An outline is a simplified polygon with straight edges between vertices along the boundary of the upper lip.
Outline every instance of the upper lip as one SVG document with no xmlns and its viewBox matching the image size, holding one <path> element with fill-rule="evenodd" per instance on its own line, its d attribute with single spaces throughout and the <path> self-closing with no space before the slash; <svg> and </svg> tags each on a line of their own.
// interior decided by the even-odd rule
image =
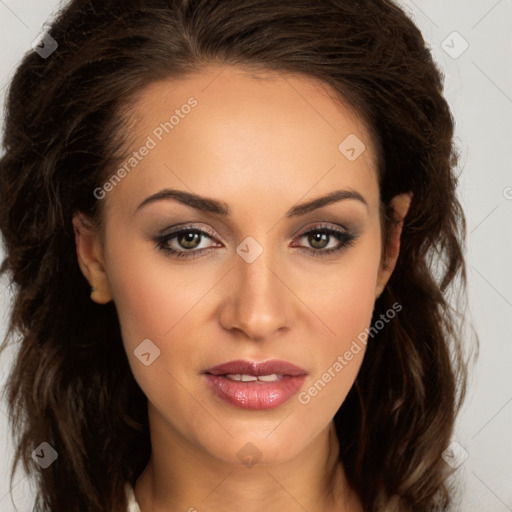
<svg viewBox="0 0 512 512">
<path fill-rule="evenodd" d="M 273 374 L 295 376 L 308 374 L 305 370 L 287 361 L 274 359 L 262 362 L 258 362 L 245 360 L 235 360 L 220 364 L 205 370 L 205 373 L 213 375 L 240 374 L 251 375 L 256 376 L 269 375 Z"/>
</svg>

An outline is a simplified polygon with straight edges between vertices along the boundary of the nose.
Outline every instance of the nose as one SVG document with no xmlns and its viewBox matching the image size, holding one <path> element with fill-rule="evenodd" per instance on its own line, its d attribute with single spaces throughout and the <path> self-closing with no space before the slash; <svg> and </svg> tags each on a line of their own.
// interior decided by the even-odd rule
<svg viewBox="0 0 512 512">
<path fill-rule="evenodd" d="M 249 263 L 237 254 L 235 258 L 235 267 L 227 278 L 229 282 L 226 288 L 226 297 L 220 313 L 220 321 L 223 327 L 231 332 L 239 331 L 245 334 L 245 337 L 255 341 L 264 341 L 289 329 L 292 324 L 297 298 L 287 284 L 285 273 L 272 256 L 271 249 L 265 250 L 253 261 Z"/>
</svg>

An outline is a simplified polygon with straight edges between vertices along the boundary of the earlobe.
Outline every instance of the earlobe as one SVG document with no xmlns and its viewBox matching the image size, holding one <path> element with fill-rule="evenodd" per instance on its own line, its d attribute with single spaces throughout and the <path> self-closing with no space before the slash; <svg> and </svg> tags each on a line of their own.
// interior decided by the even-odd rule
<svg viewBox="0 0 512 512">
<path fill-rule="evenodd" d="M 84 276 L 88 281 L 91 287 L 91 299 L 100 304 L 104 304 L 111 301 L 112 297 L 105 268 L 102 243 L 98 232 L 88 220 L 82 214 L 78 213 L 73 216 L 73 227 L 75 235 L 75 241 L 78 264 Z"/>
<path fill-rule="evenodd" d="M 387 283 L 395 267 L 398 258 L 400 247 L 400 241 L 404 220 L 409 210 L 413 195 L 411 191 L 393 197 L 389 204 L 392 206 L 394 223 L 389 236 L 389 240 L 386 247 L 386 253 L 382 259 L 381 267 L 379 272 L 376 289 L 376 298 L 381 294 Z"/>
</svg>

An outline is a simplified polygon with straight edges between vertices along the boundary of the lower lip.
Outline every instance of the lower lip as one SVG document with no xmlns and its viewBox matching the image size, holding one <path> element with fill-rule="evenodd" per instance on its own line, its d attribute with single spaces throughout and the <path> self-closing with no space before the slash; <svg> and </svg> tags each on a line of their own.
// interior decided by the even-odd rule
<svg viewBox="0 0 512 512">
<path fill-rule="evenodd" d="M 205 374 L 206 380 L 208 385 L 216 395 L 232 406 L 244 409 L 255 410 L 260 410 L 276 408 L 284 403 L 297 393 L 305 379 L 306 375 L 292 376 L 283 376 L 280 380 L 273 382 L 253 381 L 249 382 L 235 381 L 223 376 L 217 376 L 209 374 Z"/>
</svg>

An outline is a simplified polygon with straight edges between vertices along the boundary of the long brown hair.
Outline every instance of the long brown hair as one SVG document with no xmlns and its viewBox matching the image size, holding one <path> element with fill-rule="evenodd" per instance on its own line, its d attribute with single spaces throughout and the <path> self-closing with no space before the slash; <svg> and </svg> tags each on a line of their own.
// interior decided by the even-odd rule
<svg viewBox="0 0 512 512">
<path fill-rule="evenodd" d="M 114 173 L 130 135 L 123 127 L 138 92 L 154 80 L 183 77 L 213 62 L 307 75 L 328 84 L 367 122 L 379 147 L 379 178 L 385 237 L 391 227 L 389 201 L 394 195 L 412 190 L 414 199 L 404 223 L 399 261 L 387 286 L 375 303 L 374 322 L 397 301 L 404 309 L 368 342 L 367 353 L 354 386 L 335 416 L 341 458 L 350 482 L 360 497 L 366 512 L 378 511 L 395 502 L 395 511 L 445 511 L 451 502 L 448 466 L 441 457 L 452 436 L 455 417 L 464 398 L 468 368 L 461 340 L 461 312 L 453 308 L 448 292 L 459 290 L 459 303 L 466 285 L 464 253 L 465 219 L 456 195 L 457 151 L 453 143 L 453 120 L 443 93 L 443 79 L 416 25 L 390 0 L 72 0 L 59 14 L 48 32 L 59 46 L 47 59 L 29 51 L 14 75 L 7 98 L 3 156 L 0 163 L 0 224 L 6 255 L 1 270 L 13 280 L 14 302 L 4 349 L 10 339 L 20 346 L 6 388 L 17 451 L 10 479 L 19 463 L 38 479 L 36 510 L 101 512 L 125 510 L 124 482 L 134 483 L 151 454 L 145 397 L 133 378 L 123 347 L 115 304 L 99 305 L 90 300 L 88 285 L 77 264 L 71 216 L 79 210 L 101 225 L 101 203 L 92 192 Z M 59 454 L 58 461 L 42 471 L 29 456 L 41 442 L 48 442 Z"/>
</svg>

